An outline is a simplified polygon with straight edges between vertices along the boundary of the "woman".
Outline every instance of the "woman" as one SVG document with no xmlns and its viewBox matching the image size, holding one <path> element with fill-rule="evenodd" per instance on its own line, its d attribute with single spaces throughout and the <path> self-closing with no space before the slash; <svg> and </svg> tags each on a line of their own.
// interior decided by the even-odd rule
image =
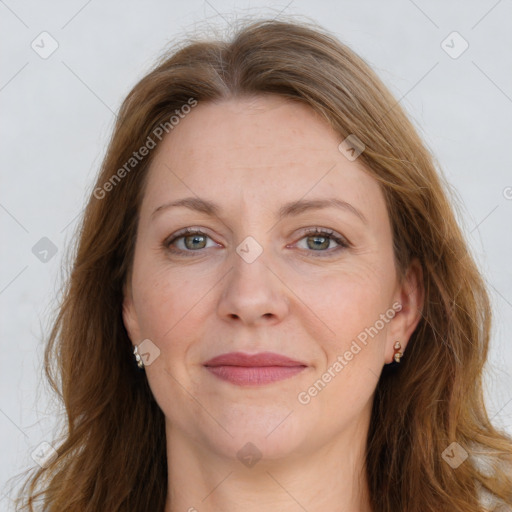
<svg viewBox="0 0 512 512">
<path fill-rule="evenodd" d="M 368 65 L 332 36 L 311 25 L 265 20 L 245 25 L 228 41 L 189 41 L 173 52 L 135 86 L 123 103 L 105 161 L 84 215 L 71 277 L 47 347 L 45 362 L 50 381 L 65 403 L 68 424 L 54 456 L 30 481 L 28 509 L 39 484 L 47 511 L 274 511 L 323 510 L 377 512 L 510 510 L 512 506 L 512 440 L 490 424 L 482 398 L 482 369 L 487 357 L 491 315 L 487 292 L 457 224 L 444 187 L 429 154 L 402 109 Z"/>
</svg>

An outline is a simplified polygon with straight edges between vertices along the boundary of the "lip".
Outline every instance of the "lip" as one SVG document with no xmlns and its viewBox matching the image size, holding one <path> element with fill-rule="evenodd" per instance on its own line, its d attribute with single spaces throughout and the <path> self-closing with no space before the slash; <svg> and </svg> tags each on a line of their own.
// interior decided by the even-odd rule
<svg viewBox="0 0 512 512">
<path fill-rule="evenodd" d="M 240 352 L 232 352 L 230 353 L 222 354 L 207 361 L 204 365 L 209 367 L 222 366 L 256 367 L 281 366 L 281 367 L 302 366 L 307 366 L 304 362 L 297 361 L 277 353 L 267 352 L 263 352 L 255 354 L 248 354 Z"/>
<path fill-rule="evenodd" d="M 256 354 L 247 354 L 239 352 L 233 352 L 220 355 L 213 358 L 204 363 L 205 368 L 219 378 L 237 385 L 262 385 L 282 380 L 287 379 L 303 371 L 307 366 L 304 362 L 297 361 L 282 355 L 270 352 L 264 352 Z"/>
</svg>

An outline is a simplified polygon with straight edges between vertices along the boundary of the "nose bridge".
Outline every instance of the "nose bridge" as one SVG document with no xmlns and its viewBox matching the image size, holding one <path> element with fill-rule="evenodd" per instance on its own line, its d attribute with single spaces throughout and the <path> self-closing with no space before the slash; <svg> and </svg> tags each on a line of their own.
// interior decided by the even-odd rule
<svg viewBox="0 0 512 512">
<path fill-rule="evenodd" d="M 245 288 L 252 290 L 252 295 L 261 294 L 261 292 L 268 293 L 272 285 L 269 281 L 269 266 L 268 255 L 270 251 L 268 247 L 263 247 L 263 240 L 261 245 L 254 237 L 250 236 L 243 240 L 236 248 L 232 256 L 233 266 L 232 279 L 235 285 L 244 291 Z"/>
<path fill-rule="evenodd" d="M 271 263 L 268 257 L 271 253 L 270 249 L 263 246 L 264 241 L 258 242 L 253 236 L 248 236 L 238 245 L 232 255 L 232 271 L 228 274 L 218 306 L 219 313 L 222 317 L 237 318 L 246 323 L 253 323 L 263 319 L 274 318 L 272 319 L 282 318 L 286 313 L 288 301 L 283 285 L 271 269 Z"/>
</svg>

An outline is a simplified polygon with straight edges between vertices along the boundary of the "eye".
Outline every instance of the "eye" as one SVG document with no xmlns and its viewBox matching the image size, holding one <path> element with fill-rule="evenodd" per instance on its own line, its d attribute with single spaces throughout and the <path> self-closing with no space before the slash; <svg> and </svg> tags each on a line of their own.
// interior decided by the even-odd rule
<svg viewBox="0 0 512 512">
<path fill-rule="evenodd" d="M 205 249 L 213 247 L 220 247 L 206 233 L 196 228 L 186 228 L 174 234 L 163 242 L 164 247 L 171 252 L 182 255 L 190 255 L 195 252 L 200 252 L 201 249 Z M 334 252 L 350 247 L 350 243 L 343 237 L 330 230 L 315 228 L 306 231 L 299 242 L 305 241 L 305 247 L 298 247 L 309 252 L 317 252 L 316 256 L 330 255 Z M 212 242 L 208 245 L 208 240 Z"/>
<path fill-rule="evenodd" d="M 172 252 L 182 254 L 186 253 L 197 252 L 201 249 L 218 246 L 213 240 L 211 245 L 207 246 L 207 242 L 210 237 L 201 230 L 193 228 L 186 228 L 174 234 L 164 242 L 164 247 Z"/>
<path fill-rule="evenodd" d="M 330 230 L 316 228 L 313 230 L 306 231 L 305 236 L 298 241 L 300 242 L 305 241 L 305 246 L 299 248 L 319 253 L 322 253 L 317 255 L 322 257 L 325 253 L 330 254 L 349 247 L 351 247 L 347 240 Z"/>
</svg>

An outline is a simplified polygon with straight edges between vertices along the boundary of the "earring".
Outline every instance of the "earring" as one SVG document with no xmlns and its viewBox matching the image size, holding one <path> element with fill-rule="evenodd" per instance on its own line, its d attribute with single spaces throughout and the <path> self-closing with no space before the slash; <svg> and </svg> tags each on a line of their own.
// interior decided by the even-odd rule
<svg viewBox="0 0 512 512">
<path fill-rule="evenodd" d="M 134 353 L 137 364 L 140 369 L 142 369 L 144 368 L 144 364 L 140 355 L 138 351 L 138 346 L 134 346 L 133 355 Z"/>
<path fill-rule="evenodd" d="M 394 360 L 396 363 L 400 363 L 400 360 L 403 355 L 403 353 L 404 352 L 400 351 L 401 347 L 401 345 L 399 341 L 397 341 L 394 345 L 395 352 L 394 355 Z"/>
</svg>

